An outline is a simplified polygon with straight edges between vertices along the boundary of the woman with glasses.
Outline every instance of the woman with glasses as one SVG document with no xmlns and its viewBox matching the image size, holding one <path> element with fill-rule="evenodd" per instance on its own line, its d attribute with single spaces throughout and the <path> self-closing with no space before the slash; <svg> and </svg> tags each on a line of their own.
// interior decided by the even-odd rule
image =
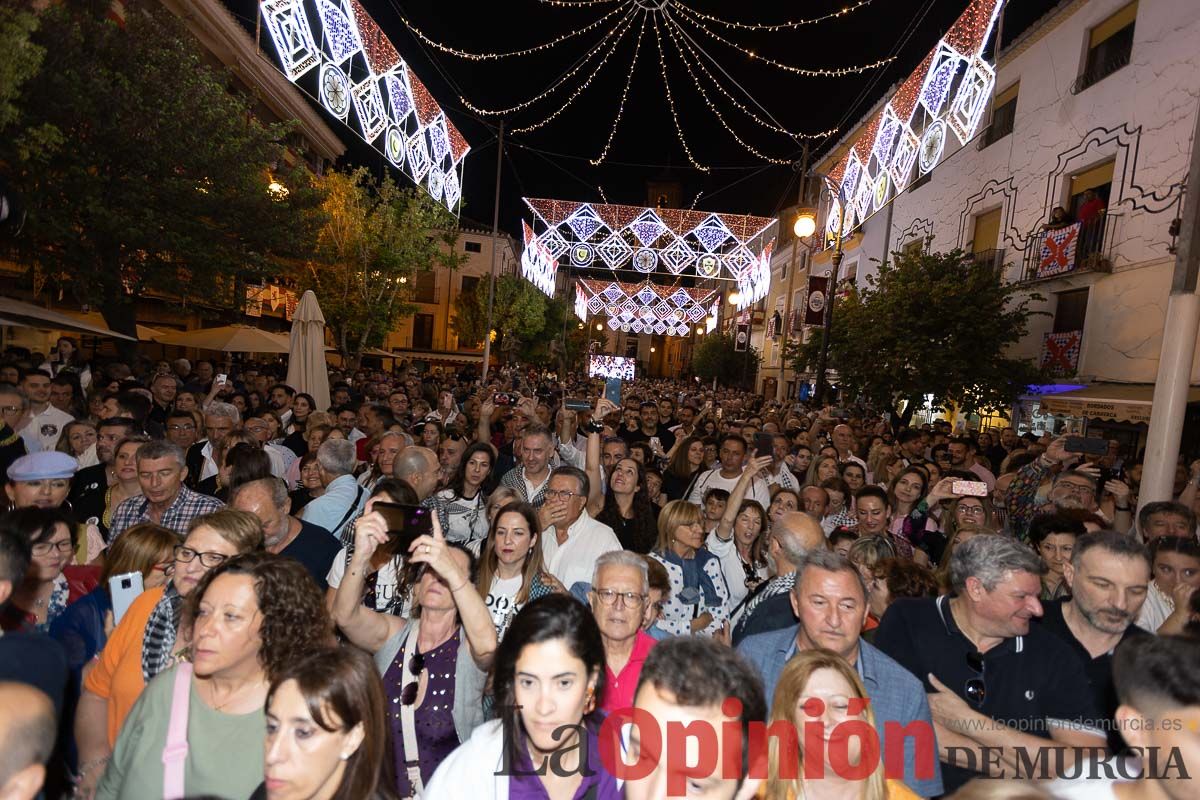
<svg viewBox="0 0 1200 800">
<path fill-rule="evenodd" d="M 959 527 L 966 525 L 973 525 L 991 528 L 995 528 L 995 518 L 989 497 L 962 496 L 956 498 L 951 501 L 942 517 L 942 526 L 947 539 L 952 538 Z"/>
<path fill-rule="evenodd" d="M 884 760 L 877 748 L 864 747 L 863 728 L 875 730 L 876 721 L 866 690 L 855 668 L 834 652 L 823 648 L 802 651 L 786 663 L 776 685 L 768 725 L 794 725 L 798 733 L 795 749 L 781 746 L 782 739 L 773 742 L 769 750 L 766 782 L 758 796 L 770 800 L 793 800 L 797 798 L 853 798 L 857 800 L 917 800 L 918 796 L 901 782 L 885 777 Z M 816 753 L 805 751 L 811 742 L 821 742 Z M 863 759 L 873 759 L 874 765 L 857 766 Z"/>
<path fill-rule="evenodd" d="M 411 620 L 365 607 L 361 600 L 373 554 L 382 546 L 392 546 L 398 537 L 391 537 L 384 516 L 373 510 L 355 523 L 355 549 L 334 598 L 333 617 L 339 629 L 352 644 L 374 654 L 384 685 L 392 730 L 399 792 L 402 797 L 419 795 L 437 767 L 483 720 L 483 692 L 496 644 L 496 630 L 484 602 L 473 582 L 474 559 L 463 545 L 446 541 L 436 514 L 429 515 L 434 533 L 417 537 L 406 550 L 406 569 L 414 576 L 404 584 L 413 586 Z"/>
<path fill-rule="evenodd" d="M 764 534 L 767 529 L 767 513 L 757 501 L 744 499 L 755 477 L 772 463 L 772 455 L 755 457 L 743 472 L 732 490 L 723 515 L 715 531 L 708 536 L 707 548 L 718 557 L 728 590 L 730 608 L 735 608 L 748 594 L 769 577 L 764 551 Z"/>
<path fill-rule="evenodd" d="M 433 496 L 433 505 L 449 541 L 467 544 L 487 537 L 489 528 L 486 510 L 486 495 L 484 488 L 490 479 L 494 462 L 494 451 L 490 444 L 475 442 L 467 448 L 446 488 L 439 491 Z"/>
<path fill-rule="evenodd" d="M 158 588 L 148 589 L 134 601 L 85 676 L 74 728 L 79 755 L 79 796 L 90 798 L 116 741 L 123 723 L 149 681 L 172 664 L 188 642 L 177 638 L 184 604 L 206 573 L 234 556 L 262 550 L 264 538 L 261 522 L 252 514 L 227 508 L 194 518 L 184 543 L 175 547 L 171 579 Z"/>
<path fill-rule="evenodd" d="M 617 800 L 622 796 L 615 777 L 608 772 L 600 755 L 599 732 L 603 717 L 596 698 L 604 696 L 606 679 L 605 652 L 599 628 L 587 606 L 570 597 L 556 594 L 532 601 L 517 614 L 495 657 L 494 688 L 499 718 L 481 725 L 441 765 L 428 784 L 425 797 L 500 800 L 523 798 Z"/>
<path fill-rule="evenodd" d="M 0 525 L 31 543 L 32 559 L 22 582 L 12 588 L 12 594 L 0 615 L 0 628 L 7 632 L 17 631 L 47 633 L 52 623 L 72 605 L 93 590 L 99 581 L 98 567 L 75 566 L 71 563 L 77 544 L 77 527 L 62 509 L 31 506 L 14 510 L 0 516 Z"/>
<path fill-rule="evenodd" d="M 730 594 L 719 558 L 705 548 L 705 532 L 699 507 L 685 501 L 671 501 L 659 515 L 657 547 L 649 554 L 666 568 L 671 580 L 671 596 L 663 605 L 663 613 L 658 626 L 672 635 L 698 634 L 712 637 L 722 631 L 731 614 Z"/>
<path fill-rule="evenodd" d="M 206 573 L 187 600 L 183 618 L 190 637 L 189 659 L 167 669 L 148 685 L 122 729 L 95 796 L 102 799 L 216 796 L 230 798 L 249 797 L 263 781 L 265 704 L 270 682 L 310 652 L 333 644 L 332 627 L 315 582 L 304 566 L 292 559 L 261 552 L 232 557 Z M 176 729 L 182 715 L 185 724 Z"/>
<path fill-rule="evenodd" d="M 1071 590 L 1064 578 L 1065 564 L 1070 563 L 1077 538 L 1087 533 L 1084 522 L 1068 514 L 1037 514 L 1030 523 L 1028 534 L 1029 543 L 1042 558 L 1047 567 L 1047 572 L 1041 576 L 1042 590 L 1039 599 L 1045 601 L 1061 599 L 1070 596 Z"/>
<path fill-rule="evenodd" d="M 501 641 L 515 614 L 529 601 L 553 592 L 559 586 L 558 582 L 545 572 L 541 546 L 538 545 L 539 527 L 536 510 L 529 504 L 518 500 L 504 505 L 495 516 L 479 565 L 476 588 L 483 598 L 496 628 L 497 639 Z"/>
</svg>

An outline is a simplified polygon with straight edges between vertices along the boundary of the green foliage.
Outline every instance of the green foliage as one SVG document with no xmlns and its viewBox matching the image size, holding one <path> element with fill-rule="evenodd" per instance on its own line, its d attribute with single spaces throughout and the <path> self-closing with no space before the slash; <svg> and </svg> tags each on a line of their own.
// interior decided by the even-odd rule
<svg viewBox="0 0 1200 800">
<path fill-rule="evenodd" d="M 751 346 L 748 351 L 736 351 L 734 337 L 729 334 L 711 334 L 698 339 L 693 353 L 691 364 L 694 374 L 707 381 L 715 378 L 720 382 L 726 384 L 752 385 L 761 359 L 759 352 Z"/>
<path fill-rule="evenodd" d="M 574 314 L 572 305 L 558 298 L 548 298 L 545 303 L 544 324 L 541 335 L 521 344 L 519 351 L 520 362 L 556 370 L 561 374 L 574 369 L 582 369 L 582 361 L 587 342 L 588 334 L 586 328 L 580 328 L 580 322 Z"/>
<path fill-rule="evenodd" d="M 38 71 L 45 54 L 44 48 L 30 40 L 38 25 L 35 13 L 9 5 L 0 7 L 0 131 L 20 116 L 19 110 L 13 103 L 21 86 Z"/>
<path fill-rule="evenodd" d="M 0 136 L 0 161 L 8 166 L 13 188 L 24 196 L 29 216 L 16 255 L 30 265 L 35 291 L 47 284 L 73 294 L 78 301 L 99 307 L 114 329 L 133 334 L 135 298 L 150 293 L 211 307 L 241 308 L 244 304 L 243 280 L 256 281 L 279 273 L 279 258 L 309 251 L 315 238 L 318 197 L 302 171 L 277 178 L 291 190 L 284 200 L 268 193 L 268 165 L 280 161 L 287 126 L 264 126 L 252 119 L 248 100 L 228 91 L 226 75 L 203 62 L 196 42 L 176 17 L 157 3 L 140 3 L 124 30 L 106 21 L 92 3 L 59 3 L 42 11 L 31 41 L 46 51 L 40 70 L 23 85 L 12 104 L 19 115 L 9 135 Z"/>
<path fill-rule="evenodd" d="M 497 278 L 493 306 L 493 329 L 498 334 L 492 350 L 508 353 L 515 353 L 522 344 L 531 342 L 545 330 L 547 337 L 552 337 L 555 331 L 546 329 L 548 298 L 526 280 L 514 275 L 505 275 Z M 482 342 L 487 334 L 487 308 L 489 279 L 485 277 L 476 286 L 474 291 L 462 293 L 456 299 L 453 319 L 451 323 L 462 340 Z"/>
<path fill-rule="evenodd" d="M 1026 335 L 1033 311 L 1029 310 L 1030 297 L 1019 297 L 1016 286 L 1003 280 L 1003 267 L 956 250 L 949 253 L 894 253 L 865 287 L 835 301 L 828 363 L 850 398 L 860 396 L 882 408 L 895 409 L 901 401 L 910 400 L 906 413 L 921 403 L 922 395 L 933 395 L 933 406 L 946 408 L 953 404 L 967 414 L 990 408 L 1003 409 L 1027 386 L 1041 381 L 1040 371 L 1029 361 L 1007 357 L 1006 352 Z M 807 343 L 788 350 L 798 371 L 811 371 L 818 363 L 822 334 L 817 331 Z"/>
<path fill-rule="evenodd" d="M 457 226 L 451 214 L 420 190 L 399 188 L 389 177 L 376 185 L 367 169 L 361 168 L 348 173 L 330 172 L 320 182 L 325 198 L 322 208 L 324 219 L 315 254 L 299 275 L 300 288 L 314 290 L 340 353 L 356 362 L 365 348 L 381 345 L 400 317 L 412 313 L 415 307 L 409 302 L 418 272 L 457 268 L 466 257 L 456 254 Z"/>
</svg>

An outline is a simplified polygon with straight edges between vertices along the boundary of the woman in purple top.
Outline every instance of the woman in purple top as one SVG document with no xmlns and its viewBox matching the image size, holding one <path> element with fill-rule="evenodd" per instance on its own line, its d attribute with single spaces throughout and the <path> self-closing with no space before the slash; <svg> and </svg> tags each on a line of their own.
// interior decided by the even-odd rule
<svg viewBox="0 0 1200 800">
<path fill-rule="evenodd" d="M 529 602 L 514 618 L 494 657 L 494 685 L 498 718 L 477 728 L 470 739 L 444 760 L 426 786 L 426 796 L 440 800 L 620 800 L 620 788 L 600 757 L 600 730 L 603 716 L 595 699 L 604 693 L 605 657 L 599 629 L 588 608 L 570 596 L 555 593 Z"/>
</svg>

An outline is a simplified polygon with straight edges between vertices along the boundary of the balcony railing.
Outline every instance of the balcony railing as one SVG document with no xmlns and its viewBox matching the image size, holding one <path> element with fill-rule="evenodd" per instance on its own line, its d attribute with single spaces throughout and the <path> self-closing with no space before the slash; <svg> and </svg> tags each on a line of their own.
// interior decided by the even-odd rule
<svg viewBox="0 0 1200 800">
<path fill-rule="evenodd" d="M 1020 282 L 1034 282 L 1052 279 L 1081 272 L 1108 273 L 1112 271 L 1114 233 L 1119 216 L 1102 214 L 1082 223 L 1077 222 L 1060 229 L 1039 231 L 1032 235 L 1026 249 Z"/>
<path fill-rule="evenodd" d="M 1128 65 L 1131 58 L 1131 51 L 1127 49 L 1118 53 L 1079 75 L 1070 88 L 1071 95 L 1077 95 L 1098 82 Z"/>
<path fill-rule="evenodd" d="M 998 269 L 1003 265 L 1004 261 L 1005 249 L 1001 248 L 997 249 L 990 249 L 966 254 L 966 259 L 981 264 L 987 264 L 994 268 Z"/>
</svg>

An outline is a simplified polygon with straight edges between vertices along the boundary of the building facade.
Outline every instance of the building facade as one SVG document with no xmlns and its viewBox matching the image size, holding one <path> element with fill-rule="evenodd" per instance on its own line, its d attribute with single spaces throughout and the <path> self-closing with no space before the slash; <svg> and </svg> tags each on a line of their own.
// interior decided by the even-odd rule
<svg viewBox="0 0 1200 800">
<path fill-rule="evenodd" d="M 1000 52 L 989 126 L 874 215 L 845 243 L 840 278 L 863 284 L 890 252 L 919 247 L 944 252 L 957 248 L 1004 267 L 1005 279 L 1019 284 L 1038 312 L 1015 354 L 1039 361 L 1063 384 L 1023 398 L 1014 410 L 1020 427 L 1031 431 L 1090 428 L 1134 444 L 1144 432 L 1161 344 L 1166 305 L 1174 264 L 1172 222 L 1180 213 L 1200 93 L 1200 4 L 1190 0 L 1066 0 Z M 831 253 L 826 249 L 812 262 L 815 274 L 828 273 Z M 838 147 L 816 169 L 826 172 L 845 151 Z M 1111 410 L 1082 409 L 1084 401 L 1106 399 Z M 1050 222 L 1056 207 L 1065 212 L 1065 225 Z M 1191 381 L 1200 380 L 1200 358 L 1192 369 Z M 1071 387 L 1081 387 L 1064 398 L 1054 396 Z"/>
</svg>

